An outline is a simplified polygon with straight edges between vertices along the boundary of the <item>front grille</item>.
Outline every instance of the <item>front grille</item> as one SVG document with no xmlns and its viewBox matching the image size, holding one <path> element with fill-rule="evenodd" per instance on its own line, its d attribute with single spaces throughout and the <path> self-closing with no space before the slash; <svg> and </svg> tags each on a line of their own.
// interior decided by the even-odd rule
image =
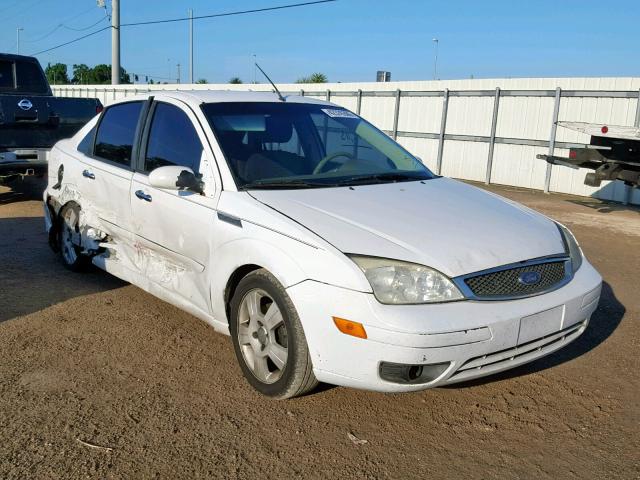
<svg viewBox="0 0 640 480">
<path fill-rule="evenodd" d="M 474 295 L 479 298 L 504 297 L 518 297 L 531 295 L 552 289 L 565 279 L 565 260 L 523 266 L 481 274 L 465 278 L 464 282 Z M 536 284 L 529 285 L 520 281 L 520 276 L 527 272 L 535 272 L 540 275 L 540 279 Z"/>
</svg>

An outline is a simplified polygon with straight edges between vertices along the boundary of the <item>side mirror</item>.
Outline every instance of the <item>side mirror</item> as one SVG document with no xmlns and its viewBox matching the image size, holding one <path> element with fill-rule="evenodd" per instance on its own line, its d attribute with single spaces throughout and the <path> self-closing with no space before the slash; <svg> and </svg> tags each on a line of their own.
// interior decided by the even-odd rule
<svg viewBox="0 0 640 480">
<path fill-rule="evenodd" d="M 204 192 L 204 184 L 200 178 L 190 168 L 181 166 L 165 166 L 154 169 L 149 175 L 149 181 L 152 187 L 170 190 L 189 190 L 200 194 Z"/>
</svg>

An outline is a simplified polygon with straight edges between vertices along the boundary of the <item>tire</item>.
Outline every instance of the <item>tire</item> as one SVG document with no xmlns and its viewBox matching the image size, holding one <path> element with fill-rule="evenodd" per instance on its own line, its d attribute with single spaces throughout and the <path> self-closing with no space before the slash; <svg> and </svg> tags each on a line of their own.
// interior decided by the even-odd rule
<svg viewBox="0 0 640 480">
<path fill-rule="evenodd" d="M 256 390 L 265 395 L 277 399 L 287 399 L 306 394 L 315 388 L 318 383 L 312 371 L 312 364 L 304 332 L 294 305 L 283 287 L 274 276 L 264 269 L 259 269 L 249 274 L 241 280 L 231 300 L 230 319 L 230 333 L 238 362 L 246 379 Z"/>
<path fill-rule="evenodd" d="M 79 224 L 80 206 L 72 202 L 65 205 L 61 210 L 58 217 L 57 240 L 58 241 L 60 257 L 64 266 L 70 270 L 76 272 L 85 271 L 91 262 L 91 258 L 81 253 L 81 247 L 75 244 L 73 239 L 80 235 Z"/>
</svg>

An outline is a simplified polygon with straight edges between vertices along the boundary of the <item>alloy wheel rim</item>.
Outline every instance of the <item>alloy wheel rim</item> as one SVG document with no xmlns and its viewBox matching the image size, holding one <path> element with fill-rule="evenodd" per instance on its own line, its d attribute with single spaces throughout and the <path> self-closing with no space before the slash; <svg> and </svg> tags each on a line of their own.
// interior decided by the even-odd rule
<svg viewBox="0 0 640 480">
<path fill-rule="evenodd" d="M 243 359 L 245 363 L 256 379 L 266 384 L 276 383 L 282 376 L 287 364 L 288 356 L 288 334 L 282 313 L 275 300 L 262 289 L 253 289 L 246 293 L 241 302 L 238 314 L 238 326 L 237 337 Z"/>
<path fill-rule="evenodd" d="M 74 237 L 78 235 L 77 231 L 77 213 L 72 209 L 67 209 L 64 213 L 63 218 L 63 222 L 61 236 L 61 248 L 63 257 L 68 264 L 74 264 L 78 258 L 78 254 L 74 242 Z"/>
</svg>

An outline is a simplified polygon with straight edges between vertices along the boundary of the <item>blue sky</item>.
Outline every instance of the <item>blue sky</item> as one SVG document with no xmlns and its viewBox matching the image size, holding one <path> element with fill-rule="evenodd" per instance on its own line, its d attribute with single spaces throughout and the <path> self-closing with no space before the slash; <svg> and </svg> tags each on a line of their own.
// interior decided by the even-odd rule
<svg viewBox="0 0 640 480">
<path fill-rule="evenodd" d="M 223 83 L 233 76 L 252 81 L 251 55 L 256 54 L 259 62 L 277 82 L 288 82 L 315 71 L 324 72 L 331 81 L 373 81 L 378 69 L 391 70 L 393 80 L 428 80 L 433 77 L 434 37 L 439 39 L 438 76 L 442 78 L 470 78 L 569 76 L 640 76 L 640 1 L 546 0 L 516 1 L 340 0 L 334 3 L 275 12 L 196 21 L 195 26 L 195 77 Z M 16 27 L 22 27 L 21 53 L 30 54 L 69 40 L 107 25 L 107 20 L 87 30 L 80 31 L 105 17 L 94 0 L 0 0 L 0 51 L 16 52 Z M 122 28 L 122 64 L 128 71 L 175 78 L 177 62 L 182 64 L 182 79 L 186 80 L 188 59 L 188 24 L 182 23 Z M 121 0 L 122 23 L 185 16 L 189 6 L 199 15 L 293 3 L 297 0 L 198 0 L 178 1 Z M 110 34 L 108 30 L 82 41 L 39 56 L 40 62 L 87 63 L 110 63 Z"/>
</svg>

